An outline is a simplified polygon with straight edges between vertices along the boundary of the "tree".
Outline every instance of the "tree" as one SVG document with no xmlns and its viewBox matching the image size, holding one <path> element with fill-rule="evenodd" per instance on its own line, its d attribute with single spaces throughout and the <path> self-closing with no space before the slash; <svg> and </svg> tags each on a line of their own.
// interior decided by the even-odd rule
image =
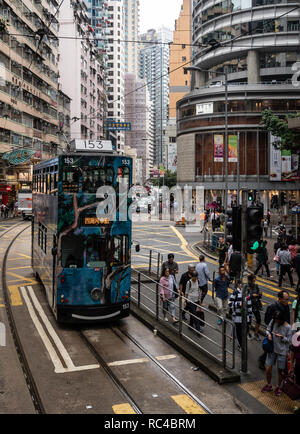
<svg viewBox="0 0 300 434">
<path fill-rule="evenodd" d="M 288 119 L 295 117 L 300 117 L 300 113 L 291 115 L 286 115 L 284 119 L 281 118 L 274 114 L 273 110 L 266 109 L 262 114 L 262 125 L 274 136 L 280 138 L 274 142 L 274 146 L 278 148 L 289 150 L 298 150 L 300 143 L 300 133 L 288 128 Z"/>
<path fill-rule="evenodd" d="M 152 178 L 150 179 L 154 186 L 158 186 L 161 187 L 164 185 L 168 187 L 169 189 L 176 185 L 177 183 L 177 172 L 172 172 L 169 170 L 168 169 L 165 173 L 164 178 L 162 177 L 156 178 Z"/>
</svg>

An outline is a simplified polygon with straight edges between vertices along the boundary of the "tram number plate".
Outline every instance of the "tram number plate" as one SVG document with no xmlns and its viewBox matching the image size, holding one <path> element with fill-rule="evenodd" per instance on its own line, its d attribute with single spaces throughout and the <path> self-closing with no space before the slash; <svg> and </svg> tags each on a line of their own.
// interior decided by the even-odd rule
<svg viewBox="0 0 300 434">
<path fill-rule="evenodd" d="M 129 303 L 125 303 L 124 305 L 123 303 L 123 309 L 126 310 L 124 309 L 129 309 Z"/>
</svg>

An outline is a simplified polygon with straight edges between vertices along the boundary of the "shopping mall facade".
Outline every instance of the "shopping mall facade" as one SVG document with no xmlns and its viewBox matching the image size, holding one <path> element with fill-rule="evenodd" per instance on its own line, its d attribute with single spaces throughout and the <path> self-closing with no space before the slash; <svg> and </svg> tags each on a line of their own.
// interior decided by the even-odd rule
<svg viewBox="0 0 300 434">
<path fill-rule="evenodd" d="M 274 137 L 262 126 L 262 111 L 269 109 L 279 116 L 300 112 L 300 87 L 294 79 L 300 64 L 300 29 L 300 5 L 297 1 L 261 0 L 199 0 L 194 2 L 193 19 L 193 45 L 198 46 L 193 53 L 194 62 L 190 70 L 192 77 L 192 90 L 177 103 L 178 184 L 182 186 L 187 185 L 203 185 L 205 190 L 205 204 L 219 200 L 224 206 L 225 188 L 227 187 L 228 204 L 235 200 L 238 187 L 258 191 L 266 210 L 274 205 L 277 195 L 279 204 L 283 192 L 290 203 L 300 202 L 300 149 L 291 153 L 280 152 L 273 145 Z M 228 134 L 228 168 L 226 177 L 225 138 Z M 227 98 L 227 121 L 225 114 L 225 104 Z"/>
</svg>

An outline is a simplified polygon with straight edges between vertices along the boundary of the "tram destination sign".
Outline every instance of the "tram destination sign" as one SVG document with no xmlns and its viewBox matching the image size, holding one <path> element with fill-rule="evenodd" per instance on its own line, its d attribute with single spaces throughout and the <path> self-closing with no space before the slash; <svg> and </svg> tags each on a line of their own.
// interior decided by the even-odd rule
<svg viewBox="0 0 300 434">
<path fill-rule="evenodd" d="M 113 150 L 112 142 L 107 140 L 83 140 L 75 139 L 71 144 L 72 150 L 78 151 L 93 152 L 112 152 Z"/>
</svg>

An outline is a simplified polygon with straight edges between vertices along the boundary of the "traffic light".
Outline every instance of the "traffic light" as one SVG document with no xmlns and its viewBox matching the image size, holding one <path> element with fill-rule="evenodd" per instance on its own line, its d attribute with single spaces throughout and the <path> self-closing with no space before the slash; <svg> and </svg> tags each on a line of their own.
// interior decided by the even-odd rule
<svg viewBox="0 0 300 434">
<path fill-rule="evenodd" d="M 259 253 L 263 245 L 262 236 L 263 231 L 262 224 L 262 220 L 264 215 L 262 206 L 251 206 L 247 207 L 246 218 L 246 244 L 248 253 Z"/>
<path fill-rule="evenodd" d="M 256 191 L 249 191 L 248 194 L 248 201 L 251 202 L 255 201 L 256 199 Z"/>
<path fill-rule="evenodd" d="M 232 218 L 233 230 L 233 242 L 232 242 L 234 251 L 235 250 L 240 251 L 242 250 L 242 208 L 241 206 L 237 206 L 232 208 L 233 214 Z"/>
<path fill-rule="evenodd" d="M 225 238 L 227 242 L 228 240 L 231 244 L 233 240 L 233 222 L 232 220 L 233 212 L 232 208 L 228 208 L 226 212 L 227 217 L 226 221 Z"/>
<path fill-rule="evenodd" d="M 233 246 L 233 250 L 241 251 L 241 220 L 242 210 L 241 206 L 236 206 L 229 209 L 228 209 L 226 213 L 228 217 L 228 219 L 226 225 L 226 241 L 230 241 Z"/>
</svg>

